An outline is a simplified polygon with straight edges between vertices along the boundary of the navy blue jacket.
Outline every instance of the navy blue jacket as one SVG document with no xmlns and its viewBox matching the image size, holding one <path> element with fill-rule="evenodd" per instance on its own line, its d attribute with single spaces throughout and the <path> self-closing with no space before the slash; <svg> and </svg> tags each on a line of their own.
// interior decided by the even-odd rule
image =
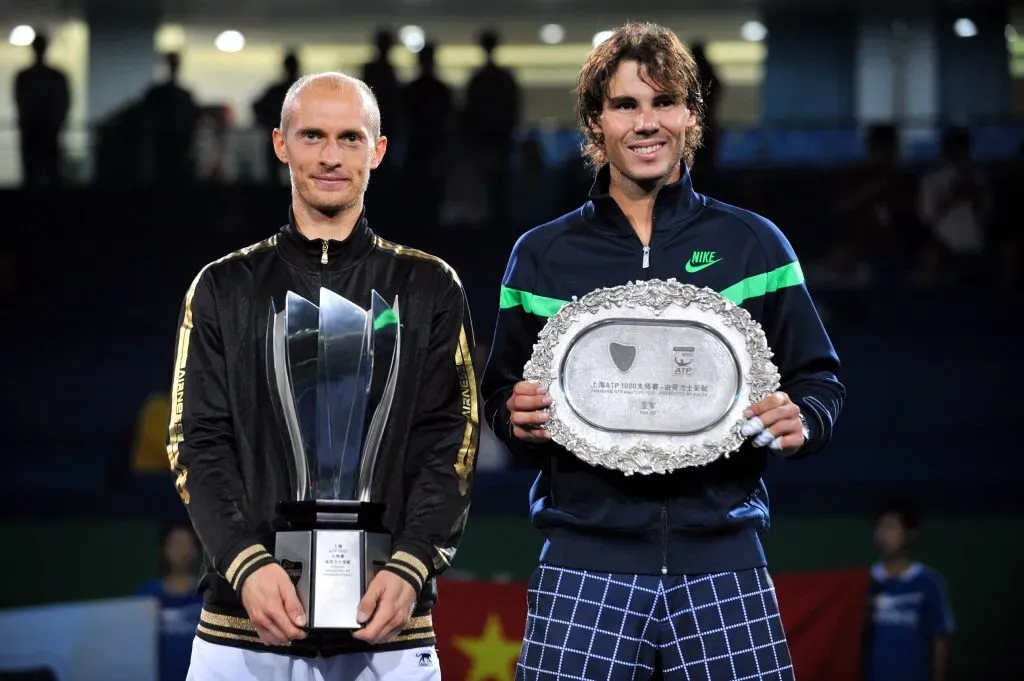
<svg viewBox="0 0 1024 681">
<path fill-rule="evenodd" d="M 503 279 L 498 320 L 482 384 L 486 418 L 519 462 L 541 469 L 531 492 L 531 521 L 547 535 L 541 561 L 572 568 L 642 574 L 689 574 L 743 569 L 766 565 L 759 534 L 769 525 L 767 494 L 762 478 L 769 451 L 746 443 L 739 452 L 704 467 L 684 469 L 667 475 L 631 476 L 586 464 L 555 443 L 528 444 L 512 436 L 506 402 L 530 357 L 542 325 L 567 301 L 597 289 L 645 279 L 671 279 L 712 288 L 747 310 L 763 327 L 781 374 L 781 387 L 800 407 L 810 428 L 810 439 L 798 456 L 810 455 L 828 442 L 845 398 L 845 389 L 838 379 L 839 360 L 809 295 L 797 257 L 785 236 L 767 219 L 696 193 L 686 169 L 679 181 L 663 188 L 655 201 L 652 238 L 646 248 L 608 191 L 608 168 L 599 173 L 588 202 L 576 210 L 524 234 L 515 245 Z"/>
</svg>

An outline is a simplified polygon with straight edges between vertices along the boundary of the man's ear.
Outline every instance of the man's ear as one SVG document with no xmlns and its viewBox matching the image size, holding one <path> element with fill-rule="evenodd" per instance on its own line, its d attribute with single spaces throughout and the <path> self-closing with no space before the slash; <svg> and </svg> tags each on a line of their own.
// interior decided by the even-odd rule
<svg viewBox="0 0 1024 681">
<path fill-rule="evenodd" d="M 279 128 L 275 128 L 272 133 L 272 139 L 275 152 L 278 159 L 284 164 L 288 164 L 287 152 L 284 134 Z"/>
<path fill-rule="evenodd" d="M 388 140 L 386 136 L 381 135 L 377 140 L 373 152 L 373 156 L 371 160 L 371 169 L 377 169 L 382 161 L 386 153 Z"/>
</svg>

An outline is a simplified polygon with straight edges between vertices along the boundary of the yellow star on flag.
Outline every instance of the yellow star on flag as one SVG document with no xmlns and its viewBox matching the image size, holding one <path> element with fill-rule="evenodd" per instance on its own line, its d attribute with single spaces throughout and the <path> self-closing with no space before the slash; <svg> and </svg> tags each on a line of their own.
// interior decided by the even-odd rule
<svg viewBox="0 0 1024 681">
<path fill-rule="evenodd" d="M 501 619 L 496 613 L 490 613 L 487 617 L 481 635 L 475 638 L 467 637 L 453 637 L 453 643 L 472 661 L 465 681 L 513 681 L 515 664 L 520 653 L 521 641 L 507 638 L 503 630 Z"/>
</svg>

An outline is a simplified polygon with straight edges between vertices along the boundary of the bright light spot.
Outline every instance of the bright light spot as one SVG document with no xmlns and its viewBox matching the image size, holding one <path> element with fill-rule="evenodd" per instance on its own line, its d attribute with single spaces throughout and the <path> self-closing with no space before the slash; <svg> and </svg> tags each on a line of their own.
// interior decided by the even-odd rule
<svg viewBox="0 0 1024 681">
<path fill-rule="evenodd" d="M 565 32 L 562 26 L 558 24 L 547 24 L 542 26 L 539 32 L 539 36 L 541 41 L 546 44 L 557 44 L 562 42 L 565 36 Z"/>
<path fill-rule="evenodd" d="M 399 34 L 399 38 L 401 42 L 410 52 L 417 53 L 421 51 L 425 44 L 425 35 L 423 29 L 418 26 L 412 25 L 401 27 Z"/>
<path fill-rule="evenodd" d="M 156 30 L 154 42 L 157 52 L 162 53 L 179 52 L 185 47 L 186 41 L 186 36 L 183 25 L 178 24 L 163 24 Z"/>
<path fill-rule="evenodd" d="M 972 37 L 977 36 L 977 28 L 973 21 L 967 18 L 958 18 L 954 24 L 954 31 L 956 35 L 963 38 Z"/>
<path fill-rule="evenodd" d="M 767 35 L 767 30 L 764 24 L 758 21 L 748 21 L 743 24 L 740 29 L 740 34 L 743 40 L 751 42 L 759 42 L 764 40 Z"/>
<path fill-rule="evenodd" d="M 219 34 L 215 40 L 214 44 L 217 49 L 223 52 L 233 53 L 241 51 L 245 45 L 245 38 L 240 32 L 233 30 L 228 30 Z"/>
<path fill-rule="evenodd" d="M 607 40 L 613 35 L 613 31 L 609 30 L 603 30 L 598 32 L 593 36 L 592 43 L 594 49 Z"/>
<path fill-rule="evenodd" d="M 1004 32 L 1005 39 L 1009 42 L 1015 41 L 1018 37 L 1018 33 L 1015 27 L 1011 24 L 1007 24 L 1005 27 Z"/>
<path fill-rule="evenodd" d="M 16 46 L 30 46 L 35 39 L 36 34 L 33 28 L 27 25 L 20 25 L 12 29 L 9 38 L 10 44 Z"/>
</svg>

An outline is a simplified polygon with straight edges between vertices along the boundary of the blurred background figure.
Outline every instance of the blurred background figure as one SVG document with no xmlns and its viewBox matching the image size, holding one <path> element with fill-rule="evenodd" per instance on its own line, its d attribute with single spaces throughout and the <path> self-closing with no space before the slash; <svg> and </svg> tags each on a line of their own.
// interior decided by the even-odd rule
<svg viewBox="0 0 1024 681">
<path fill-rule="evenodd" d="M 31 46 L 36 60 L 30 67 L 18 73 L 15 80 L 14 97 L 17 109 L 23 177 L 24 185 L 31 187 L 54 187 L 62 183 L 62 153 L 60 137 L 66 123 L 70 105 L 69 81 L 64 73 L 46 63 L 46 54 L 49 47 L 49 38 L 41 33 L 36 36 Z"/>
<path fill-rule="evenodd" d="M 197 580 L 200 552 L 198 541 L 190 523 L 177 523 L 168 526 L 160 534 L 158 544 L 160 572 L 159 576 L 141 585 L 135 595 L 153 597 L 158 600 L 160 613 L 159 681 L 185 681 L 188 669 L 192 646 L 202 607 L 202 600 L 197 591 Z"/>
<path fill-rule="evenodd" d="M 401 141 L 405 132 L 402 95 L 402 87 L 390 54 L 395 45 L 394 33 L 389 28 L 379 28 L 374 35 L 373 42 L 376 51 L 373 59 L 362 66 L 362 80 L 369 85 L 377 99 L 381 117 L 382 134 L 386 135 L 391 143 L 397 146 Z M 389 147 L 389 152 L 385 156 L 375 174 L 386 182 L 391 181 L 395 160 L 400 154 L 391 152 L 393 147 Z"/>
<path fill-rule="evenodd" d="M 271 84 L 253 104 L 253 118 L 264 134 L 261 145 L 266 166 L 266 181 L 272 185 L 281 185 L 283 175 L 283 167 L 274 150 L 271 133 L 280 123 L 282 107 L 288 90 L 301 74 L 300 63 L 294 50 L 290 50 L 285 56 L 282 65 L 283 70 L 281 80 Z"/>
<path fill-rule="evenodd" d="M 417 54 L 419 72 L 416 78 L 404 86 L 403 95 L 404 119 L 407 126 L 408 137 L 404 171 L 406 196 L 416 205 L 418 218 L 430 224 L 436 224 L 443 199 L 443 192 L 448 165 L 445 153 L 448 147 L 454 109 L 451 87 L 439 78 L 436 68 L 437 44 L 428 41 Z"/>
<path fill-rule="evenodd" d="M 168 187 L 191 183 L 195 176 L 194 141 L 201 110 L 195 103 L 192 93 L 179 82 L 181 58 L 178 53 L 172 52 L 164 55 L 165 79 L 151 86 L 145 94 L 141 104 L 152 155 L 152 165 L 155 183 Z"/>
<path fill-rule="evenodd" d="M 916 511 L 905 502 L 891 502 L 881 508 L 876 518 L 874 538 L 880 560 L 871 566 L 871 585 L 869 591 L 869 611 L 864 641 L 866 651 L 864 668 L 866 681 L 946 681 L 948 677 L 949 642 L 954 630 L 953 615 L 944 579 L 936 570 L 913 559 L 913 546 L 917 539 L 920 525 Z"/>
<path fill-rule="evenodd" d="M 955 270 L 957 279 L 963 281 L 976 281 L 987 275 L 984 256 L 989 252 L 989 219 L 992 207 L 992 199 L 988 182 L 983 172 L 972 162 L 970 130 L 957 127 L 945 130 L 942 139 L 942 157 L 920 180 L 919 197 L 919 212 L 921 220 L 938 250 L 947 255 L 942 262 Z"/>
<path fill-rule="evenodd" d="M 485 63 L 473 73 L 466 88 L 463 127 L 476 163 L 481 171 L 477 178 L 489 188 L 487 219 L 493 222 L 500 214 L 507 191 L 508 174 L 514 134 L 521 122 L 521 92 L 513 71 L 495 62 L 495 52 L 501 42 L 497 30 L 489 29 L 480 32 L 478 43 L 484 53 Z"/>
<path fill-rule="evenodd" d="M 721 135 L 719 128 L 720 107 L 724 86 L 706 52 L 706 44 L 701 39 L 692 43 L 691 52 L 697 65 L 704 108 L 702 146 L 695 152 L 694 174 L 708 175 L 714 171 L 716 165 Z"/>
</svg>

